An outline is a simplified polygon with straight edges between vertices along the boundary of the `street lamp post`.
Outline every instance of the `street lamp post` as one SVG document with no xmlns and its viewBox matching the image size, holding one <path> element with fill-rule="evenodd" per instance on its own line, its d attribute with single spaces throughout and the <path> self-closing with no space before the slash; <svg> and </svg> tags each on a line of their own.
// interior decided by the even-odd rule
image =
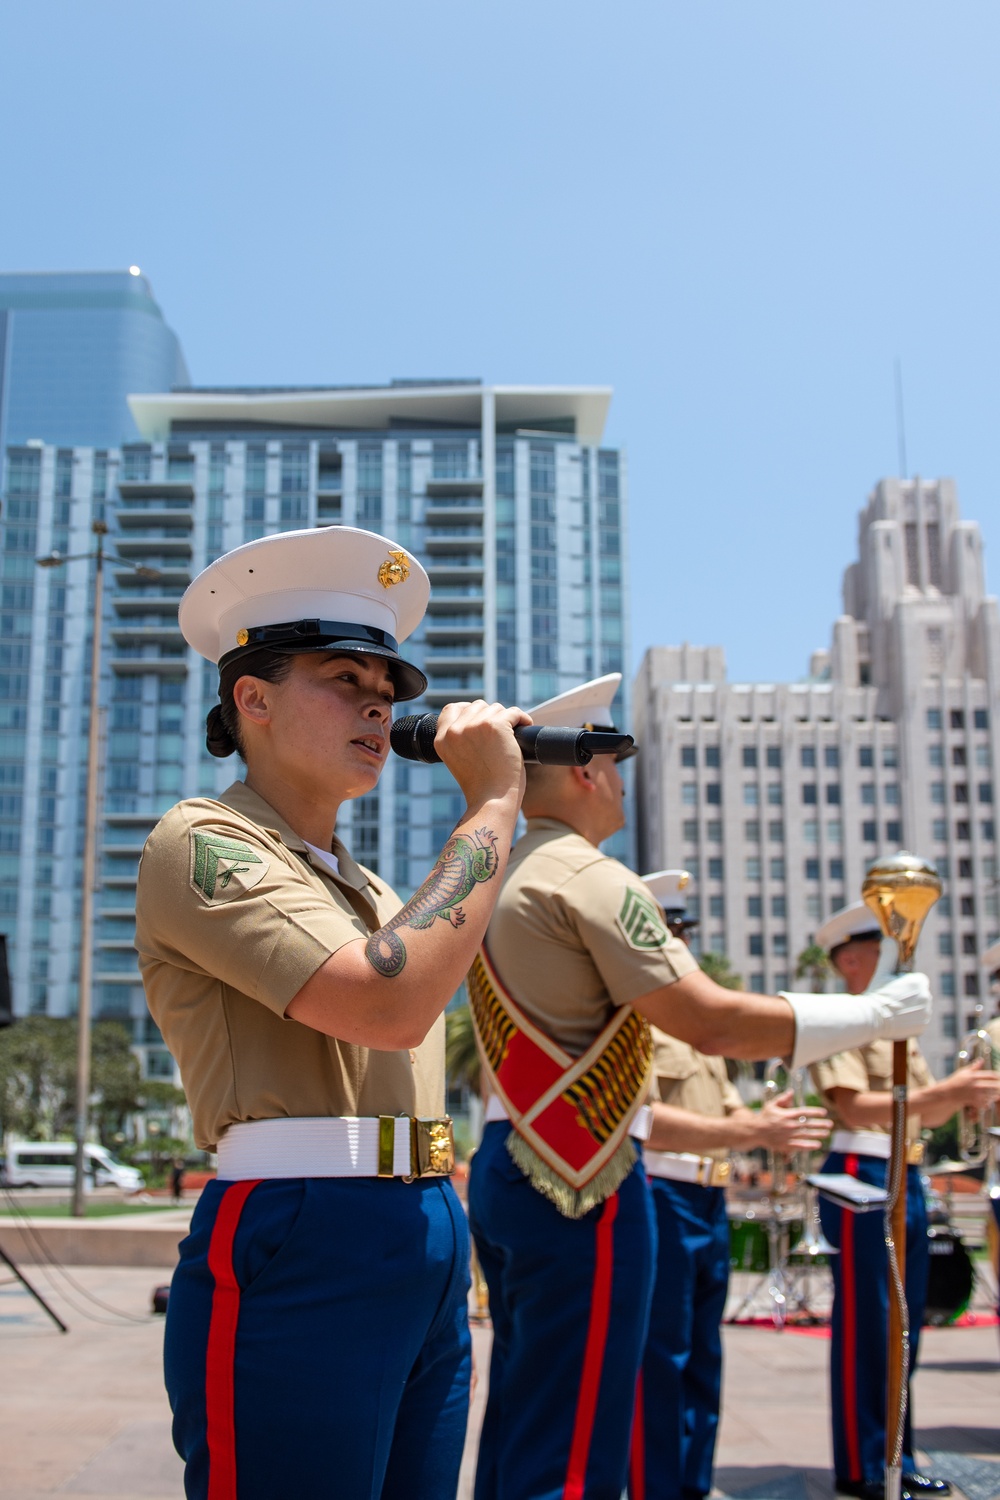
<svg viewBox="0 0 1000 1500">
<path fill-rule="evenodd" d="M 95 552 L 66 557 L 56 552 L 35 560 L 40 567 L 53 567 L 90 557 L 95 561 L 90 678 L 90 714 L 88 730 L 85 831 L 83 855 L 78 996 L 78 1030 L 75 1087 L 75 1169 L 71 1212 L 74 1217 L 85 1217 L 85 1170 L 91 1072 L 91 1025 L 92 1011 L 94 902 L 97 872 L 100 748 L 100 686 L 103 592 L 104 538 L 109 531 L 106 523 L 96 519 L 90 526 L 96 540 Z M 131 565 L 134 571 L 145 577 L 159 577 L 159 570 Z"/>
</svg>

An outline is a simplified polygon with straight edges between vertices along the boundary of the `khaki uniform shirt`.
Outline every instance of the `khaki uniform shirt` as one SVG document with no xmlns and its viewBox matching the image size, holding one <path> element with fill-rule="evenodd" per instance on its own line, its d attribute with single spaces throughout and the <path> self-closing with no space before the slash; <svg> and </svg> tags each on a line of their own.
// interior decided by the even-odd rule
<svg viewBox="0 0 1000 1500">
<path fill-rule="evenodd" d="M 527 833 L 515 845 L 487 935 L 487 948 L 501 980 L 527 1015 L 571 1056 L 581 1056 L 608 1023 L 615 1010 L 698 969 L 685 944 L 668 932 L 656 901 L 639 877 L 560 821 L 540 818 L 528 820 Z"/>
<path fill-rule="evenodd" d="M 199 1147 L 211 1150 L 229 1124 L 266 1118 L 389 1114 L 442 1115 L 444 1103 L 444 1016 L 417 1051 L 380 1052 L 345 1043 L 284 1016 L 287 1005 L 325 961 L 347 943 L 365 938 L 399 911 L 400 901 L 388 887 L 354 861 L 338 840 L 332 841 L 340 872 L 336 877 L 312 860 L 303 840 L 255 793 L 238 781 L 219 800 L 193 799 L 179 803 L 164 816 L 146 842 L 139 871 L 136 916 L 136 945 L 149 1008 L 180 1068 Z"/>
<path fill-rule="evenodd" d="M 654 1045 L 654 1080 L 649 1102 L 657 1101 L 710 1118 L 723 1118 L 745 1106 L 735 1086 L 729 1080 L 724 1059 L 704 1055 L 688 1044 L 680 1041 L 653 1027 L 652 1034 Z M 729 1155 L 728 1147 L 720 1147 L 705 1154 L 724 1161 Z"/>
<path fill-rule="evenodd" d="M 830 1090 L 844 1088 L 857 1092 L 869 1091 L 891 1093 L 893 1085 L 893 1042 L 881 1038 L 860 1049 L 840 1053 L 810 1067 L 811 1075 L 825 1106 L 839 1129 L 851 1129 L 839 1117 L 830 1096 Z M 911 1038 L 908 1044 L 908 1089 L 922 1088 L 932 1083 L 934 1079 L 915 1039 Z M 911 1112 L 908 1116 L 908 1140 L 919 1140 L 920 1119 Z M 866 1131 L 889 1135 L 892 1128 L 888 1124 L 867 1124 L 860 1128 Z"/>
</svg>

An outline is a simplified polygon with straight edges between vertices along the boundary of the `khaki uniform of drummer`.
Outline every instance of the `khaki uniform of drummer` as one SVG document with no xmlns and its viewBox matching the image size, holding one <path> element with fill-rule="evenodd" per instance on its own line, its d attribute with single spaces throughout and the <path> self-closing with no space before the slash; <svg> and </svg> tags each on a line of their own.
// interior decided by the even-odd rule
<svg viewBox="0 0 1000 1500">
<path fill-rule="evenodd" d="M 191 799 L 171 809 L 145 845 L 137 906 L 136 945 L 151 1012 L 181 1069 L 198 1147 L 214 1151 L 229 1126 L 267 1119 L 340 1116 L 441 1116 L 444 1106 L 444 1019 L 439 1018 L 424 1043 L 413 1052 L 380 1052 L 352 1045 L 284 1018 L 286 1006 L 321 965 L 344 945 L 377 930 L 399 910 L 400 900 L 383 882 L 355 862 L 336 838 L 331 857 L 311 848 L 249 787 L 238 781 L 217 800 Z"/>
</svg>

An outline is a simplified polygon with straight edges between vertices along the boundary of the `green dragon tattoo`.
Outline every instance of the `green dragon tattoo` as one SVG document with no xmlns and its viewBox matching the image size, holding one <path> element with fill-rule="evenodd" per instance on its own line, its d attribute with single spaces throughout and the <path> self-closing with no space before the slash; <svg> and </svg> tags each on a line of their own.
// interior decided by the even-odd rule
<svg viewBox="0 0 1000 1500">
<path fill-rule="evenodd" d="M 462 833 L 455 833 L 444 848 L 428 878 L 394 918 L 369 937 L 365 950 L 367 959 L 378 972 L 388 978 L 395 977 L 403 970 L 406 960 L 406 949 L 397 931 L 406 926 L 420 931 L 430 928 L 438 918 L 444 918 L 456 929 L 465 923 L 465 915 L 460 904 L 477 885 L 491 879 L 496 873 L 499 863 L 496 837 L 489 828 L 475 830 L 474 838 Z"/>
</svg>

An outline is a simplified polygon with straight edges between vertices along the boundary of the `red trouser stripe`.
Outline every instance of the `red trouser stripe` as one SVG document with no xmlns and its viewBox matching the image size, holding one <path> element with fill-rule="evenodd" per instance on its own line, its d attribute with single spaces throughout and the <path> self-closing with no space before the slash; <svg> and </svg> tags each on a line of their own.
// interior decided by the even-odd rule
<svg viewBox="0 0 1000 1500">
<path fill-rule="evenodd" d="M 850 1210 L 841 1209 L 841 1249 L 840 1253 L 843 1303 L 842 1326 L 843 1333 L 842 1352 L 842 1398 L 849 1467 L 847 1478 L 858 1481 L 863 1480 L 858 1423 L 858 1404 L 856 1379 L 857 1359 L 856 1264 L 854 1238 L 854 1215 Z M 857 1176 L 858 1163 L 856 1155 L 848 1155 L 845 1164 L 845 1172 L 852 1177 Z"/>
<path fill-rule="evenodd" d="M 629 1500 L 645 1500 L 646 1495 L 645 1476 L 644 1396 L 643 1377 L 641 1369 L 637 1381 L 630 1457 Z"/>
<path fill-rule="evenodd" d="M 583 1500 L 588 1462 L 600 1385 L 610 1314 L 613 1273 L 613 1227 L 618 1208 L 617 1192 L 605 1202 L 596 1230 L 596 1254 L 590 1313 L 578 1399 L 566 1478 L 563 1491 L 563 1500 Z"/>
<path fill-rule="evenodd" d="M 234 1398 L 234 1359 L 240 1300 L 240 1289 L 234 1274 L 232 1256 L 234 1239 L 245 1202 L 258 1181 L 239 1181 L 227 1189 L 218 1210 L 208 1250 L 208 1266 L 215 1282 L 206 1351 L 206 1435 L 209 1459 L 208 1500 L 237 1500 L 237 1491 Z"/>
</svg>

